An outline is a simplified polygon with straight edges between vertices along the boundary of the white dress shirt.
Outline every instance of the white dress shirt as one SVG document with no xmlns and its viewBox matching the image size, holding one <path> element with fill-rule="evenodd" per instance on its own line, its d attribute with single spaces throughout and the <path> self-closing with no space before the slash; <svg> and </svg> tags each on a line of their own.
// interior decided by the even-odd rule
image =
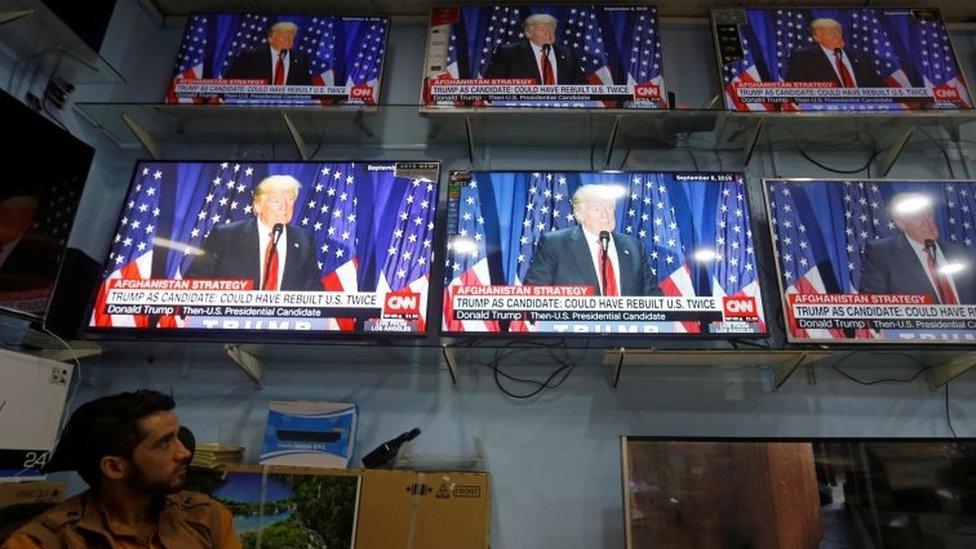
<svg viewBox="0 0 976 549">
<path fill-rule="evenodd" d="M 286 50 L 282 60 L 284 69 L 283 82 L 286 86 L 287 84 L 290 60 L 290 50 Z M 274 75 L 280 50 L 271 47 L 272 72 L 271 70 L 272 77 L 271 84 L 274 85 Z"/>
<path fill-rule="evenodd" d="M 602 257 L 602 246 L 599 237 L 583 228 L 584 235 L 589 246 L 591 258 L 597 277 L 600 286 L 601 294 L 603 294 Z M 608 255 L 613 267 L 613 272 L 617 285 L 618 295 L 622 295 L 622 288 L 620 276 L 620 266 L 613 236 L 611 232 L 608 247 Z"/>
<path fill-rule="evenodd" d="M 837 56 L 833 50 L 820 45 L 821 49 L 827 57 L 831 67 L 835 73 L 839 82 L 843 83 L 843 79 L 837 67 Z M 854 86 L 854 87 L 858 87 L 858 85 L 850 59 L 842 47 L 841 50 L 841 61 L 847 69 Z"/>
<path fill-rule="evenodd" d="M 259 243 L 259 248 L 260 284 L 257 290 L 263 289 L 266 264 L 266 249 L 271 239 L 272 227 L 267 226 L 258 219 Z M 273 289 L 279 290 L 282 282 L 286 259 L 287 251 L 287 226 L 284 226 L 281 236 L 278 240 L 276 247 L 278 258 L 277 286 Z"/>
<path fill-rule="evenodd" d="M 540 84 L 544 83 L 542 63 L 542 53 L 543 51 L 542 46 L 539 46 L 530 41 L 530 45 L 533 51 L 533 54 L 539 71 L 540 79 Z M 556 59 L 554 46 L 550 45 L 548 57 L 552 68 L 553 78 L 553 83 L 558 83 L 558 77 L 556 65 Z"/>
<path fill-rule="evenodd" d="M 931 284 L 936 296 L 939 296 L 937 280 L 934 277 L 934 273 L 930 272 L 928 265 L 928 257 L 925 251 L 924 244 L 917 241 L 905 235 L 923 268 Z M 937 266 L 944 266 L 949 262 L 936 241 L 935 248 L 935 257 Z M 958 293 L 952 274 L 943 274 L 947 278 L 958 303 Z"/>
</svg>

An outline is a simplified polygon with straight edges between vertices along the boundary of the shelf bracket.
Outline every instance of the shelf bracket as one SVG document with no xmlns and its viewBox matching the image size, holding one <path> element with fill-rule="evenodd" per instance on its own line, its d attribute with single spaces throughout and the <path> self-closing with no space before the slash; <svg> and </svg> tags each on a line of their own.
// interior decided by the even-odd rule
<svg viewBox="0 0 976 549">
<path fill-rule="evenodd" d="M 458 385 L 459 377 L 459 360 L 456 348 L 446 345 L 442 345 L 441 348 L 443 357 L 448 368 L 452 381 L 452 385 L 456 387 Z"/>
<path fill-rule="evenodd" d="M 263 374 L 263 361 L 258 357 L 246 351 L 236 344 L 225 344 L 224 351 L 226 355 L 230 360 L 244 371 L 254 382 L 256 386 L 260 388 Z"/>
<path fill-rule="evenodd" d="M 474 165 L 474 144 L 473 131 L 471 121 L 471 117 L 469 113 L 465 113 L 465 130 L 466 134 L 469 157 L 469 163 Z"/>
<path fill-rule="evenodd" d="M 610 377 L 609 379 L 611 388 L 617 388 L 626 354 L 626 350 L 623 346 L 618 349 L 619 357 L 616 363 L 611 363 L 609 367 L 610 369 Z"/>
<path fill-rule="evenodd" d="M 34 11 L 35 10 L 29 9 L 25 10 L 21 10 L 4 12 L 0 12 L 0 25 L 6 24 L 33 15 Z"/>
<path fill-rule="evenodd" d="M 771 365 L 774 388 L 777 389 L 781 388 L 798 367 L 806 362 L 807 356 L 805 352 L 801 352 L 794 356 Z"/>
<path fill-rule="evenodd" d="M 966 352 L 943 360 L 939 360 L 935 363 L 930 363 L 926 375 L 929 386 L 932 390 L 938 389 L 954 379 L 975 365 L 976 365 L 976 351 Z"/>
<path fill-rule="evenodd" d="M 743 165 L 746 166 L 749 164 L 757 146 L 765 124 L 765 119 L 759 118 L 755 126 L 751 131 L 751 133 L 747 133 L 743 147 Z"/>
<path fill-rule="evenodd" d="M 621 114 L 614 117 L 614 122 L 611 128 L 607 144 L 605 166 L 609 168 L 616 142 L 620 124 L 622 118 Z"/>
<path fill-rule="evenodd" d="M 166 27 L 165 18 L 154 0 L 138 0 L 137 4 L 141 7 L 143 11 L 149 18 L 159 29 L 163 29 Z"/>
<path fill-rule="evenodd" d="M 311 154 L 305 141 L 291 119 L 285 111 L 280 111 L 284 122 L 292 138 L 294 144 L 300 156 L 303 161 L 309 160 Z"/>
<path fill-rule="evenodd" d="M 939 125 L 953 143 L 959 143 L 962 137 L 961 134 L 960 124 L 951 118 L 947 118 L 940 121 Z"/>
<path fill-rule="evenodd" d="M 140 143 L 145 150 L 155 159 L 160 159 L 163 155 L 161 146 L 157 140 L 140 126 L 134 119 L 127 114 L 123 113 L 121 117 L 123 121 Z"/>
<path fill-rule="evenodd" d="M 881 177 L 886 177 L 913 135 L 915 131 L 915 127 L 906 127 L 894 144 L 884 156 L 881 160 L 879 170 Z"/>
</svg>

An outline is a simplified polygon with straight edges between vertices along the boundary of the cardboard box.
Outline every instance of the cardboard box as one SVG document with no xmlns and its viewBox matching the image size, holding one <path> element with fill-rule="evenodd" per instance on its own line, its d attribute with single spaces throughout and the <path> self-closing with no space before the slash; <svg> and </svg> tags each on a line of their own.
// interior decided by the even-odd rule
<svg viewBox="0 0 976 549">
<path fill-rule="evenodd" d="M 490 474 L 485 472 L 423 472 L 407 470 L 298 468 L 294 467 L 240 465 L 226 467 L 226 472 L 277 475 L 311 475 L 353 477 L 359 478 L 358 503 L 355 515 L 355 530 L 353 546 L 357 549 L 485 549 L 489 547 L 490 535 Z M 254 482 L 255 486 L 262 486 L 262 482 Z"/>
</svg>

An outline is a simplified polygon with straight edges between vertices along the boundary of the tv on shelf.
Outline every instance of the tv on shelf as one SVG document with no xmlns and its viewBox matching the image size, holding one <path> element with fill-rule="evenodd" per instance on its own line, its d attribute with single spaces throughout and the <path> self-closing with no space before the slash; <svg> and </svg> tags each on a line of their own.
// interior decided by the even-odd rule
<svg viewBox="0 0 976 549">
<path fill-rule="evenodd" d="M 847 179 L 843 180 L 800 179 L 766 179 L 764 183 L 788 340 L 796 342 L 975 344 L 976 340 L 976 187 L 975 181 L 896 180 Z"/>
<path fill-rule="evenodd" d="M 712 13 L 712 23 L 726 108 L 735 111 L 784 112 L 807 111 L 875 111 L 949 109 L 972 109 L 972 101 L 945 25 L 938 10 L 933 8 L 783 8 L 716 9 Z"/>
<path fill-rule="evenodd" d="M 668 335 L 699 337 L 762 336 L 766 328 L 746 190 L 742 174 L 730 172 L 664 172 L 463 171 L 451 173 L 448 194 L 442 330 L 451 334 Z"/>
<path fill-rule="evenodd" d="M 306 15 L 233 13 L 211 13 L 190 15 L 167 94 L 167 103 L 314 105 L 369 105 L 378 103 L 389 27 L 388 17 L 355 17 L 324 14 Z"/>
<path fill-rule="evenodd" d="M 0 155 L 5 161 L 3 174 L 0 178 L 0 309 L 35 319 L 45 319 L 58 281 L 61 264 L 66 252 L 66 247 L 94 154 L 94 149 L 34 111 L 7 93 L 0 92 L 0 115 L 9 128 L 16 128 L 18 137 L 7 144 Z M 28 162 L 42 150 L 56 151 L 56 162 Z"/>
<path fill-rule="evenodd" d="M 427 301 L 438 187 L 439 162 L 346 161 L 338 162 L 253 162 L 245 161 L 138 162 L 108 254 L 89 324 L 90 332 L 106 334 L 155 332 L 268 336 L 290 334 L 312 339 L 318 334 L 341 332 L 357 334 L 374 332 L 418 334 L 426 330 Z"/>
<path fill-rule="evenodd" d="M 431 11 L 424 79 L 423 100 L 425 107 L 434 110 L 493 107 L 598 108 L 657 109 L 667 107 L 657 10 L 653 5 L 497 5 L 436 7 Z"/>
</svg>

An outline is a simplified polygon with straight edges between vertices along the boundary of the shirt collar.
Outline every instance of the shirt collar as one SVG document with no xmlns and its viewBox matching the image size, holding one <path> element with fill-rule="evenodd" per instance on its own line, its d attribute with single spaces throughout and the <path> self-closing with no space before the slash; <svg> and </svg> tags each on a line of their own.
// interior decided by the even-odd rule
<svg viewBox="0 0 976 549">
<path fill-rule="evenodd" d="M 279 50 L 271 46 L 271 50 L 273 58 L 277 59 L 281 50 Z M 285 58 L 288 58 L 289 54 L 289 50 L 284 50 L 285 52 Z"/>
<path fill-rule="evenodd" d="M 539 46 L 534 43 L 530 41 L 528 42 L 536 55 L 541 55 L 542 51 L 542 46 Z M 550 44 L 549 54 L 551 57 L 554 53 L 554 47 Z"/>
<path fill-rule="evenodd" d="M 825 54 L 832 60 L 836 58 L 834 50 L 826 47 L 821 44 L 818 44 Z M 847 56 L 844 52 L 844 48 L 840 48 L 841 52 L 841 59 L 843 59 Z"/>
<path fill-rule="evenodd" d="M 581 224 L 580 226 L 584 234 L 584 237 L 590 246 L 597 245 L 599 244 L 599 235 L 593 233 L 584 228 Z M 612 231 L 608 231 L 610 235 L 610 243 L 613 244 L 613 235 Z"/>
<path fill-rule="evenodd" d="M 257 222 L 258 230 L 260 235 L 264 237 L 268 237 L 272 234 L 273 228 L 268 226 L 262 222 L 259 218 L 255 218 Z M 283 224 L 282 236 L 286 233 L 287 225 Z"/>
</svg>

